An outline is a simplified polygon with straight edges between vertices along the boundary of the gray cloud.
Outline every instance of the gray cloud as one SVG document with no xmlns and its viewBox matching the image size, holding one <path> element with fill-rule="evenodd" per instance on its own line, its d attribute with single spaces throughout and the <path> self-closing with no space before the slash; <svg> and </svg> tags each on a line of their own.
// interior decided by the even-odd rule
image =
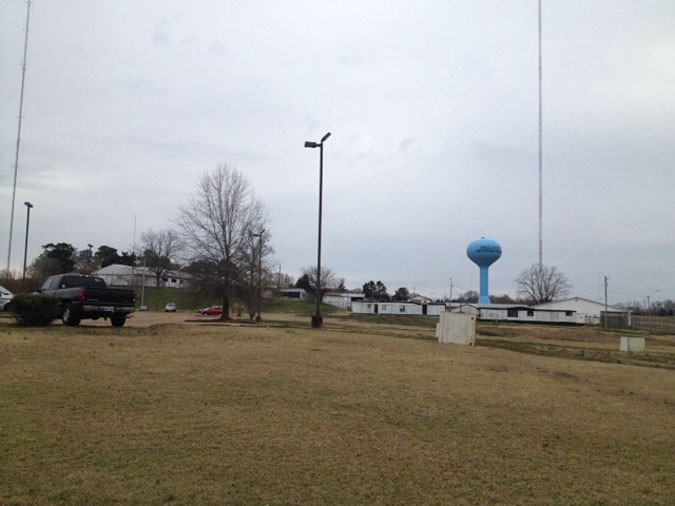
<svg viewBox="0 0 675 506">
<path fill-rule="evenodd" d="M 324 255 L 328 264 L 354 288 L 371 279 L 439 295 L 448 292 L 448 276 L 467 289 L 477 287 L 477 271 L 465 256 L 466 243 L 484 234 L 501 241 L 505 254 L 492 268 L 493 290 L 514 293 L 513 277 L 537 257 L 537 99 L 536 2 L 475 2 L 255 2 L 237 3 L 207 2 L 189 6 L 181 2 L 38 2 L 32 17 L 17 202 L 34 201 L 30 255 L 38 255 L 41 244 L 65 239 L 82 248 L 87 242 L 130 248 L 135 214 L 139 231 L 168 226 L 202 172 L 222 162 L 235 165 L 245 172 L 270 210 L 276 253 L 285 270 L 295 274 L 315 260 L 318 152 L 303 149 L 303 142 L 333 131 L 326 145 Z M 597 296 L 595 286 L 608 274 L 614 301 L 637 299 L 660 288 L 660 296 L 675 298 L 675 273 L 671 258 L 675 206 L 670 195 L 674 182 L 675 81 L 675 5 L 667 0 L 648 2 L 544 2 L 544 222 L 545 262 L 558 265 L 583 294 Z M 0 18 L 0 75 L 0 194 L 4 203 L 0 218 L 8 222 L 25 3 L 11 0 Z M 14 260 L 20 260 L 22 248 L 15 240 Z M 23 223 L 18 217 L 14 232 L 21 236 Z M 0 251 L 6 251 L 7 235 L 0 237 Z"/>
</svg>

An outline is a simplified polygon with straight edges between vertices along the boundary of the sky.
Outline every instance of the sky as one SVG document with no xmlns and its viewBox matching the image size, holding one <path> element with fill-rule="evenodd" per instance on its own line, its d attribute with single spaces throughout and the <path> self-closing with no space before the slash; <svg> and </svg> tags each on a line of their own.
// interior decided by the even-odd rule
<svg viewBox="0 0 675 506">
<path fill-rule="evenodd" d="M 316 262 L 319 171 L 319 150 L 303 149 L 304 142 L 332 133 L 324 147 L 323 230 L 322 265 L 330 267 L 352 289 L 380 279 L 391 292 L 402 286 L 433 297 L 455 294 L 479 287 L 478 269 L 466 256 L 466 245 L 483 235 L 500 242 L 504 254 L 490 269 L 490 293 L 516 295 L 515 276 L 538 260 L 538 14 L 537 0 L 322 1 L 35 0 L 32 4 L 11 262 L 15 269 L 22 265 L 27 201 L 32 202 L 28 256 L 30 262 L 48 242 L 68 242 L 83 250 L 88 243 L 130 250 L 145 230 L 169 228 L 202 174 L 223 163 L 243 172 L 268 210 L 276 265 L 294 277 Z M 568 275 L 572 295 L 602 300 L 607 275 L 609 303 L 675 298 L 675 1 L 573 0 L 562 2 L 543 0 L 543 261 Z M 6 265 L 20 91 L 26 1 L 2 0 L 0 14 L 0 263 Z"/>
</svg>

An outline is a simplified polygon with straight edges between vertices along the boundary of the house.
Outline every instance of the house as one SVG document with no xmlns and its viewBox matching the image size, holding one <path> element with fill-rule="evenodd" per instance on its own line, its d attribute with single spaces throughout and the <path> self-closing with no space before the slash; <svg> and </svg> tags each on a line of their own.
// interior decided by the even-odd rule
<svg viewBox="0 0 675 506">
<path fill-rule="evenodd" d="M 605 310 L 605 304 L 603 303 L 580 297 L 575 297 L 566 299 L 542 304 L 533 307 L 536 309 L 561 310 L 574 311 L 577 317 L 577 323 L 588 324 L 601 324 Z M 622 324 L 630 326 L 631 322 L 631 311 L 613 306 L 607 305 L 607 316 L 613 320 L 619 319 Z"/>
<path fill-rule="evenodd" d="M 103 278 L 108 286 L 136 286 L 155 287 L 157 283 L 155 274 L 149 267 L 135 266 L 137 267 L 119 264 L 111 264 L 92 273 L 92 275 Z M 177 271 L 169 271 L 160 279 L 159 287 L 184 288 L 190 288 L 191 276 L 185 272 Z"/>
</svg>

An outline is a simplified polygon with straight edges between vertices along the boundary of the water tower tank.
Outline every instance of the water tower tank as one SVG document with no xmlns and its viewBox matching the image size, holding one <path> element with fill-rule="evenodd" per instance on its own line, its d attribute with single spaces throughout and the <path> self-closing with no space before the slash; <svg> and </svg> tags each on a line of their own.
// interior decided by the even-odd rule
<svg viewBox="0 0 675 506">
<path fill-rule="evenodd" d="M 488 238 L 483 237 L 470 243 L 467 248 L 467 256 L 475 263 L 479 266 L 480 272 L 480 293 L 479 304 L 490 304 L 488 285 L 488 270 L 490 265 L 500 258 L 502 252 L 501 247 L 497 242 Z"/>
</svg>

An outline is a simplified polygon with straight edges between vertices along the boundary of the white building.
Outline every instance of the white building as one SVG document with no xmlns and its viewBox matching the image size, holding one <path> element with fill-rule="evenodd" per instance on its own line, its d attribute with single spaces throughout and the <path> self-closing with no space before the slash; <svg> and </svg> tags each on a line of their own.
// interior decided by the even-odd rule
<svg viewBox="0 0 675 506">
<path fill-rule="evenodd" d="M 421 304 L 430 304 L 434 302 L 431 298 L 415 293 L 411 293 L 408 297 L 408 301 L 411 302 Z"/>
<path fill-rule="evenodd" d="M 355 314 L 371 314 L 396 315 L 439 316 L 441 312 L 445 311 L 445 304 L 441 303 L 435 304 L 419 304 L 411 302 L 397 301 L 390 301 L 384 302 L 362 300 L 362 301 L 352 301 L 352 312 Z"/>
<path fill-rule="evenodd" d="M 539 309 L 523 305 L 503 304 L 478 304 L 454 303 L 449 307 L 442 303 L 422 304 L 393 301 L 386 302 L 364 301 L 355 301 L 352 305 L 353 314 L 407 315 L 430 316 L 434 317 L 445 311 L 471 314 L 477 316 L 480 321 L 526 323 L 572 324 L 585 323 L 577 318 L 575 311 L 562 309 Z"/>
<path fill-rule="evenodd" d="M 282 288 L 278 290 L 279 296 L 283 298 L 303 299 L 307 299 L 311 296 L 305 289 L 301 288 Z"/>
<path fill-rule="evenodd" d="M 510 304 L 476 304 L 474 305 L 479 312 L 479 319 L 482 321 L 496 321 L 526 323 L 574 324 L 585 322 L 579 321 L 575 310 L 530 307 L 530 306 Z"/>
<path fill-rule="evenodd" d="M 586 324 L 600 324 L 602 321 L 602 317 L 605 311 L 605 304 L 603 303 L 580 297 L 574 297 L 568 299 L 546 303 L 535 306 L 535 309 L 543 309 L 572 311 L 576 313 L 577 323 Z M 621 317 L 626 325 L 631 325 L 630 311 L 620 308 L 607 305 L 607 315 L 614 318 Z"/>
<path fill-rule="evenodd" d="M 111 264 L 92 273 L 92 275 L 103 278 L 107 286 L 142 286 L 144 281 L 146 287 L 155 287 L 157 282 L 155 274 L 150 268 L 139 266 L 135 267 L 119 264 Z M 183 288 L 189 288 L 191 278 L 189 274 L 178 271 L 169 271 L 161 278 L 159 287 Z"/>
<path fill-rule="evenodd" d="M 328 304 L 345 309 L 351 309 L 353 301 L 359 301 L 365 299 L 365 294 L 361 293 L 348 293 L 330 292 L 324 294 L 322 302 Z"/>
</svg>

